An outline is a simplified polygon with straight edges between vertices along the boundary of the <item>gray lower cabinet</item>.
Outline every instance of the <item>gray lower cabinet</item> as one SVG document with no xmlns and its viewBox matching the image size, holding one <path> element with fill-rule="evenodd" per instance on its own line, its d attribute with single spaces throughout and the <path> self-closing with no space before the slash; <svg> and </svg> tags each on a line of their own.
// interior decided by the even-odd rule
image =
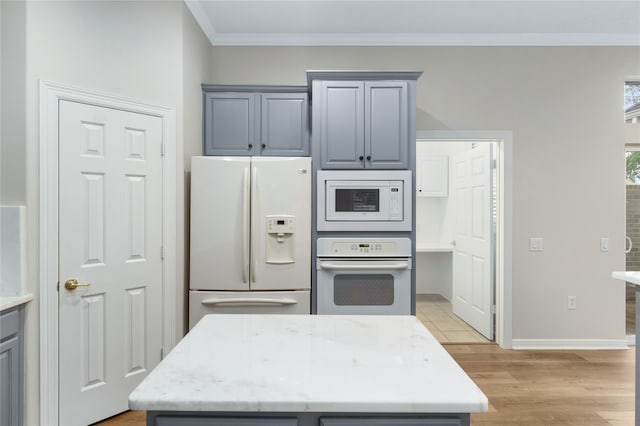
<svg viewBox="0 0 640 426">
<path fill-rule="evenodd" d="M 0 426 L 18 426 L 23 424 L 23 335 L 22 331 L 23 325 L 23 306 L 0 313 Z"/>
<path fill-rule="evenodd" d="M 147 426 L 470 426 L 470 413 L 423 413 L 419 414 L 379 413 L 315 413 L 311 412 L 297 413 L 279 413 L 265 412 L 244 414 L 240 413 L 182 412 L 161 412 L 147 411 Z"/>
<path fill-rule="evenodd" d="M 215 418 L 193 417 L 172 417 L 160 416 L 155 419 L 157 426 L 298 426 L 297 418 L 286 418 L 282 419 L 270 418 L 233 418 L 229 417 Z"/>
<path fill-rule="evenodd" d="M 409 116 L 408 81 L 321 81 L 320 86 L 320 93 L 318 97 L 313 96 L 313 109 L 318 109 L 318 113 L 314 116 L 314 135 L 317 128 L 320 141 L 320 167 L 324 169 L 354 169 L 361 168 L 384 169 L 408 169 L 409 132 L 410 124 Z"/>
<path fill-rule="evenodd" d="M 435 418 L 354 418 L 328 418 L 324 418 L 320 420 L 320 426 L 462 426 L 463 424 L 461 419 L 457 418 L 445 418 L 441 419 Z"/>
<path fill-rule="evenodd" d="M 309 156 L 308 94 L 305 87 L 296 87 L 278 86 L 273 88 L 261 86 L 233 86 L 203 85 L 204 105 L 204 155 L 224 155 L 247 156 L 253 155 L 276 156 Z"/>
</svg>

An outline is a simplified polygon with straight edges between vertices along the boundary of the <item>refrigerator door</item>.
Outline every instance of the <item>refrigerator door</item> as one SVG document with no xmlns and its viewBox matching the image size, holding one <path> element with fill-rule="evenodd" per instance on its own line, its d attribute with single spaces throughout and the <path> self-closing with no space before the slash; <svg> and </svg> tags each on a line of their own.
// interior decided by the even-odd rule
<svg viewBox="0 0 640 426">
<path fill-rule="evenodd" d="M 249 256 L 250 208 L 250 157 L 201 157 L 192 157 L 191 181 L 190 288 L 194 290 L 249 290 L 250 286 Z"/>
<path fill-rule="evenodd" d="M 251 290 L 287 290 L 310 289 L 311 271 L 311 159 L 307 157 L 252 157 L 251 170 Z"/>
</svg>

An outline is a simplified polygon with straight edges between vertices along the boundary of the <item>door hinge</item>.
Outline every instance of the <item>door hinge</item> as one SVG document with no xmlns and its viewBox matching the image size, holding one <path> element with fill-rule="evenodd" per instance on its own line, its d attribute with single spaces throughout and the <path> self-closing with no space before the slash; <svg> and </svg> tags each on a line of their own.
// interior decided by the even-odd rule
<svg viewBox="0 0 640 426">
<path fill-rule="evenodd" d="M 165 156 L 165 145 L 163 142 L 161 145 L 160 143 L 161 157 L 163 157 Z"/>
<path fill-rule="evenodd" d="M 59 291 L 59 280 L 56 284 L 56 291 L 60 292 Z"/>
<path fill-rule="evenodd" d="M 160 249 L 160 254 L 161 260 L 164 260 L 164 246 L 161 246 Z"/>
<path fill-rule="evenodd" d="M 162 347 L 160 349 L 160 359 L 163 360 L 164 356 L 164 351 Z"/>
</svg>

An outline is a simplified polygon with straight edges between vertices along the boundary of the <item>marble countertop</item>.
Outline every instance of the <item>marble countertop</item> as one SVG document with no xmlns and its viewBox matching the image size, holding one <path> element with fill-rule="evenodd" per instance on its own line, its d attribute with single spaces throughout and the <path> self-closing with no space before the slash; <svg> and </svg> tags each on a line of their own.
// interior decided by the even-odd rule
<svg viewBox="0 0 640 426">
<path fill-rule="evenodd" d="M 29 302 L 33 299 L 33 295 L 29 293 L 19 296 L 4 296 L 0 297 L 0 312 L 4 312 L 4 311 L 15 307 Z"/>
<path fill-rule="evenodd" d="M 616 271 L 612 273 L 612 277 L 615 279 L 626 281 L 633 284 L 640 286 L 640 271 Z"/>
<path fill-rule="evenodd" d="M 475 412 L 488 411 L 488 399 L 421 323 L 413 316 L 252 315 L 251 315 L 206 315 L 129 396 L 129 407 L 134 410 L 201 411 L 328 412 L 395 412 L 402 413 Z"/>
</svg>

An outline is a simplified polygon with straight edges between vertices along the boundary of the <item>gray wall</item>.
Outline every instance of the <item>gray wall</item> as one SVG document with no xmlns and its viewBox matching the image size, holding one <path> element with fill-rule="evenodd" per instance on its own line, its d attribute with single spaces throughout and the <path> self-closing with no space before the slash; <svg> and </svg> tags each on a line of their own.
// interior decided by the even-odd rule
<svg viewBox="0 0 640 426">
<path fill-rule="evenodd" d="M 624 339 L 624 286 L 610 279 L 611 271 L 624 269 L 625 198 L 622 93 L 625 76 L 640 75 L 640 47 L 213 47 L 211 83 L 304 84 L 306 69 L 412 69 L 425 71 L 418 82 L 417 105 L 417 130 L 512 130 L 514 139 L 513 186 L 513 336 L 515 340 Z M 529 237 L 543 237 L 545 250 L 540 253 L 528 252 Z M 600 237 L 609 237 L 611 249 L 607 254 L 599 251 Z M 567 295 L 577 295 L 577 311 L 567 311 Z"/>
</svg>

